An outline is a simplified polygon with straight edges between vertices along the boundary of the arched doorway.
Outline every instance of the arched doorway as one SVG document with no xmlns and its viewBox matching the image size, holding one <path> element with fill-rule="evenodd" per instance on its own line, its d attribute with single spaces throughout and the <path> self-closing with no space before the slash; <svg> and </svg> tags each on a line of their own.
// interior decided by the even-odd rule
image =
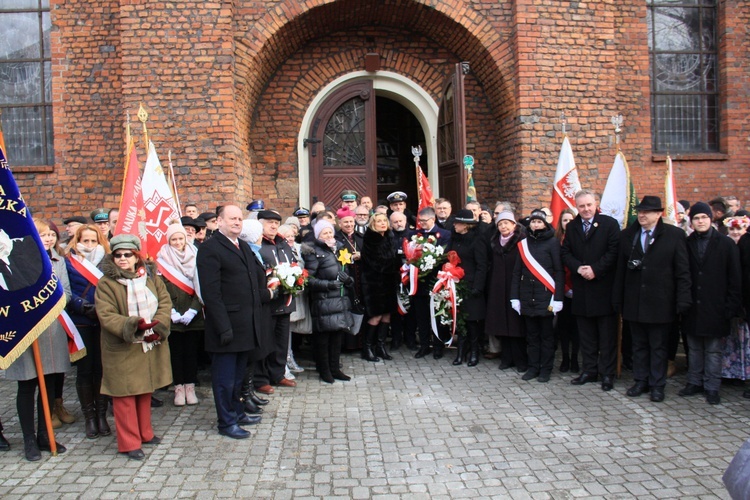
<svg viewBox="0 0 750 500">
<path fill-rule="evenodd" d="M 383 198 L 394 190 L 405 190 L 416 205 L 416 183 L 411 146 L 422 145 L 423 153 L 420 163 L 430 179 L 437 179 L 437 104 L 421 87 L 403 76 L 385 71 L 375 73 L 355 72 L 340 78 L 326 86 L 315 98 L 305 114 L 298 139 L 298 147 L 300 203 L 309 206 L 315 201 L 323 201 L 327 204 L 337 205 L 342 189 L 352 189 L 375 198 Z"/>
</svg>

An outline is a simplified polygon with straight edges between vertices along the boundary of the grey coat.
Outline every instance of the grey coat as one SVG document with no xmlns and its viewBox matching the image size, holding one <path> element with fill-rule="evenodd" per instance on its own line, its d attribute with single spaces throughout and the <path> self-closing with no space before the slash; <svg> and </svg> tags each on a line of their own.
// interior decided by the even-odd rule
<svg viewBox="0 0 750 500">
<path fill-rule="evenodd" d="M 68 350 L 67 335 L 59 321 L 55 320 L 38 338 L 38 343 L 42 359 L 44 374 L 64 373 L 70 369 L 71 365 Z M 29 348 L 14 362 L 5 370 L 6 379 L 20 381 L 31 380 L 37 377 L 37 373 L 32 349 Z M 53 270 L 64 290 L 66 301 L 70 300 L 71 294 L 69 281 L 66 266 L 64 259 L 52 250 L 52 264 Z"/>
</svg>

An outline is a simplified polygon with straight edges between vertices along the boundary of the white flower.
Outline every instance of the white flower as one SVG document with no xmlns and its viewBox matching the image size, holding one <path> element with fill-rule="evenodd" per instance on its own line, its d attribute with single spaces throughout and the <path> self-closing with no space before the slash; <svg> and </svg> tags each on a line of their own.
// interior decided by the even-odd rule
<svg viewBox="0 0 750 500">
<path fill-rule="evenodd" d="M 293 287 L 296 281 L 295 275 L 291 274 L 285 278 L 286 283 L 288 286 L 289 287 Z"/>
</svg>

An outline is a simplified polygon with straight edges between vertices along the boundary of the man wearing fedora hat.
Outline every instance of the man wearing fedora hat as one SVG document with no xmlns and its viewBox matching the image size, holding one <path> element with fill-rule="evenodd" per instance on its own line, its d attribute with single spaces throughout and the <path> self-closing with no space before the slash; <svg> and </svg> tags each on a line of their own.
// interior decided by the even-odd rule
<svg viewBox="0 0 750 500">
<path fill-rule="evenodd" d="M 655 196 L 645 196 L 636 208 L 639 221 L 621 232 L 616 281 L 613 294 L 613 304 L 616 310 L 622 311 L 623 320 L 628 321 L 631 329 L 633 349 L 633 374 L 635 383 L 627 392 L 628 397 L 637 397 L 650 390 L 651 401 L 660 402 L 665 398 L 664 390 L 667 377 L 667 342 L 672 325 L 679 315 L 686 313 L 691 305 L 691 281 L 685 232 L 678 228 L 664 223 L 661 219 L 663 210 L 660 197 Z"/>
</svg>

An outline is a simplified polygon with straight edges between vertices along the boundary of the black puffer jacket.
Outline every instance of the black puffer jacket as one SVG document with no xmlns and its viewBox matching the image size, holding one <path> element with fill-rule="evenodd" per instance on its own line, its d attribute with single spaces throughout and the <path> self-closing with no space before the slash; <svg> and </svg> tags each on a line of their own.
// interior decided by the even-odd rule
<svg viewBox="0 0 750 500">
<path fill-rule="evenodd" d="M 329 284 L 336 281 L 341 265 L 337 260 L 338 251 L 344 247 L 337 241 L 336 252 L 319 240 L 315 240 L 312 244 L 302 243 L 301 252 L 305 263 L 305 267 L 309 273 L 308 289 L 310 290 L 310 303 L 313 320 L 313 332 L 332 332 L 346 330 L 354 325 L 351 313 L 351 303 L 348 289 L 340 287 L 333 289 L 329 289 Z"/>
<path fill-rule="evenodd" d="M 396 310 L 396 297 L 400 275 L 399 271 L 401 260 L 392 243 L 393 237 L 390 231 L 381 234 L 368 228 L 364 236 L 361 256 L 362 280 L 362 288 L 367 315 L 371 317 L 392 312 Z"/>
<path fill-rule="evenodd" d="M 261 247 L 259 252 L 263 258 L 263 262 L 266 267 L 274 267 L 283 262 L 291 263 L 296 262 L 293 251 L 284 238 L 277 234 L 273 240 L 263 237 Z M 270 302 L 271 315 L 278 315 L 291 314 L 296 308 L 295 302 L 296 298 L 293 298 L 287 306 L 288 294 L 280 293 L 278 297 L 274 299 Z"/>
<path fill-rule="evenodd" d="M 549 316 L 553 314 L 549 309 L 552 295 L 547 289 L 524 264 L 523 259 L 519 257 L 515 266 L 511 290 L 511 299 L 519 299 L 521 304 L 521 314 L 528 316 Z M 535 231 L 529 231 L 526 239 L 530 253 L 543 268 L 548 272 L 555 282 L 555 301 L 562 301 L 564 296 L 564 281 L 565 277 L 560 255 L 560 244 L 556 237 L 553 229 L 549 228 Z"/>
</svg>

